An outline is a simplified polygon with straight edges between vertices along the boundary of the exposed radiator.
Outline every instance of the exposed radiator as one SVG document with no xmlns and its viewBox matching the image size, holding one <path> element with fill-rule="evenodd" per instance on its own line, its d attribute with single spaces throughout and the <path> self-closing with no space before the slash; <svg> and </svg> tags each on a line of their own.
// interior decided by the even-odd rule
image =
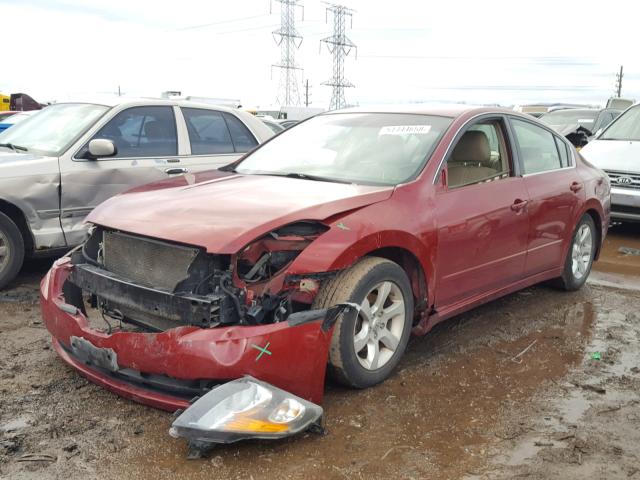
<svg viewBox="0 0 640 480">
<path fill-rule="evenodd" d="M 117 232 L 103 231 L 103 253 L 104 265 L 106 269 L 137 284 L 173 292 L 178 284 L 187 277 L 189 268 L 198 254 L 198 249 L 166 243 Z"/>
</svg>

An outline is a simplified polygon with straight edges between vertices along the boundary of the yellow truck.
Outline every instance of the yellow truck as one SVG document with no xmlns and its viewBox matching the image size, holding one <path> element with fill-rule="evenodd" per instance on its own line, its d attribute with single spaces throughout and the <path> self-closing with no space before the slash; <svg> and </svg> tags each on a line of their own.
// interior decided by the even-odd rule
<svg viewBox="0 0 640 480">
<path fill-rule="evenodd" d="M 6 111 L 10 110 L 10 96 L 8 95 L 0 94 L 0 111 Z"/>
</svg>

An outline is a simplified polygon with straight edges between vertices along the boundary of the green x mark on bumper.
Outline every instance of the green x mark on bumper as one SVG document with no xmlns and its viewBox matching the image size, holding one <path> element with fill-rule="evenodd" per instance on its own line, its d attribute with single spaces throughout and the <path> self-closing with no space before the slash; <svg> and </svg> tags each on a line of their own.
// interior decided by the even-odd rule
<svg viewBox="0 0 640 480">
<path fill-rule="evenodd" d="M 268 350 L 268 348 L 270 344 L 268 341 L 265 347 L 261 347 L 255 344 L 251 344 L 251 347 L 259 351 L 260 352 L 256 357 L 255 361 L 257 362 L 263 355 L 264 354 L 266 354 L 270 356 L 272 355 L 272 352 Z"/>
</svg>

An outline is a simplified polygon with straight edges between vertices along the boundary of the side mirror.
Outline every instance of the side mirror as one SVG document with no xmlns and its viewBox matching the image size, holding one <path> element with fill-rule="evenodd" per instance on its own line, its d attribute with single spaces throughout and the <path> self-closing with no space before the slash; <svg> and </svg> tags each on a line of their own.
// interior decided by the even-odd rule
<svg viewBox="0 0 640 480">
<path fill-rule="evenodd" d="M 94 159 L 113 156 L 117 153 L 117 149 L 115 145 L 112 140 L 104 139 L 94 139 L 89 142 L 88 146 L 89 158 Z"/>
</svg>

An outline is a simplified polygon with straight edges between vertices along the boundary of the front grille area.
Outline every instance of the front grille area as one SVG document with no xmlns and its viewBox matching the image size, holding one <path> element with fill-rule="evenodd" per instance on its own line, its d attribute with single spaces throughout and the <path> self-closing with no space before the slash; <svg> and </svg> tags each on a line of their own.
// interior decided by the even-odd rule
<svg viewBox="0 0 640 480">
<path fill-rule="evenodd" d="M 609 176 L 612 188 L 613 187 L 635 189 L 640 190 L 640 174 L 636 173 L 630 173 L 615 171 L 606 170 L 605 172 Z"/>
<path fill-rule="evenodd" d="M 107 270 L 141 285 L 161 289 L 172 293 L 178 284 L 187 278 L 189 269 L 199 252 L 196 248 L 175 245 L 118 232 L 103 231 L 103 253 L 104 265 Z"/>
</svg>

